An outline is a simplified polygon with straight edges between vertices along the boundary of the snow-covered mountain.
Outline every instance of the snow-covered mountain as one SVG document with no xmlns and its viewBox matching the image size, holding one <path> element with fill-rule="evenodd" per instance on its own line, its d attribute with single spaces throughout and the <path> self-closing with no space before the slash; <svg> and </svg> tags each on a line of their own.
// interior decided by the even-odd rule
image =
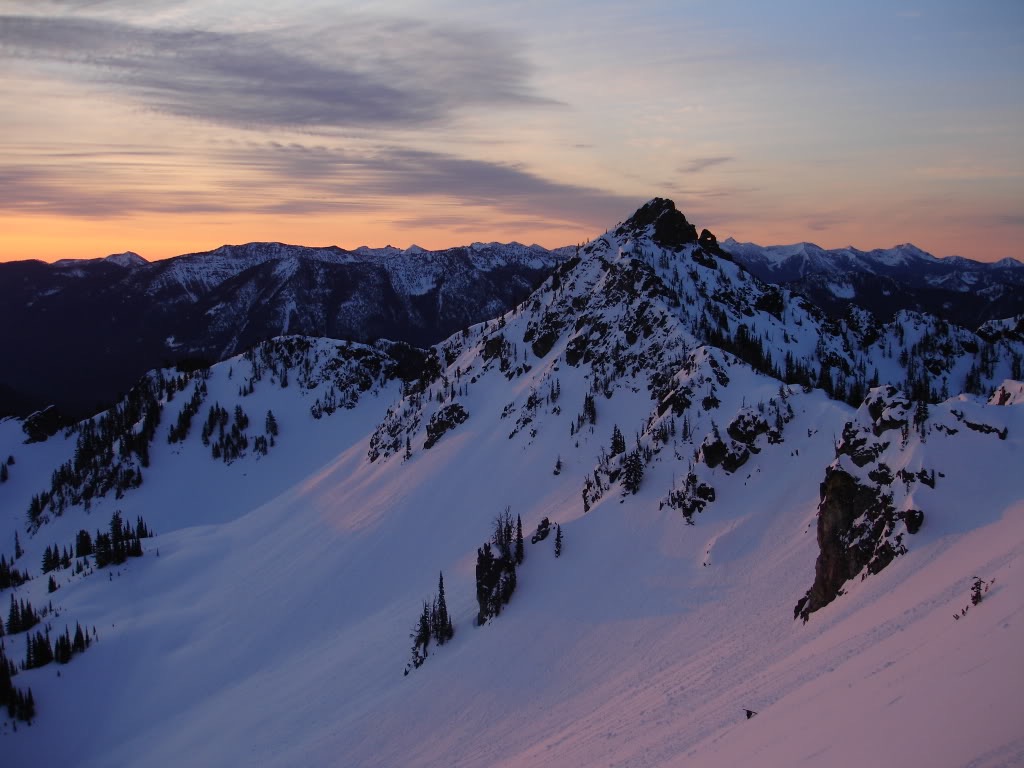
<svg viewBox="0 0 1024 768">
<path fill-rule="evenodd" d="M 12 684 L 35 695 L 36 720 L 0 725 L 0 752 L 18 764 L 139 765 L 192 764 L 501 765 L 1008 765 L 1024 758 L 1016 707 L 1024 626 L 1024 488 L 1014 474 L 1024 451 L 1023 341 L 1018 320 L 990 324 L 977 333 L 909 311 L 882 325 L 860 309 L 836 321 L 805 299 L 751 276 L 667 201 L 654 200 L 609 233 L 569 255 L 525 301 L 428 349 L 284 336 L 205 369 L 153 371 L 114 409 L 44 441 L 26 443 L 22 422 L 0 420 L 0 454 L 13 456 L 0 489 L 0 526 L 25 552 L 13 565 L 34 578 L 8 591 L 45 612 L 53 638 L 80 623 L 95 640 L 68 663 L 19 671 Z M 101 539 L 115 511 L 156 531 L 141 556 L 99 569 L 92 554 L 41 574 L 44 553 L 75 546 L 83 529 Z M 436 612 L 440 571 L 455 636 L 441 644 L 429 620 Z M 25 632 L 3 638 L 9 659 L 25 659 Z M 525 536 L 521 563 L 511 544 L 519 520 Z M 428 642 L 417 639 L 425 603 Z"/>
<path fill-rule="evenodd" d="M 189 365 L 214 362 L 247 349 L 259 341 L 290 333 L 367 341 L 383 337 L 427 346 L 470 324 L 500 314 L 527 295 L 567 253 L 533 246 L 492 243 L 443 250 L 310 248 L 272 243 L 251 243 L 149 263 L 131 252 L 94 260 L 67 260 L 49 264 L 35 261 L 0 263 L 0 325 L 20 330 L 5 339 L 0 376 L 0 414 L 22 414 L 53 404 L 66 413 L 84 415 L 111 404 L 147 370 L 184 360 Z"/>
<path fill-rule="evenodd" d="M 788 287 L 803 294 L 834 316 L 842 317 L 851 302 L 869 310 L 884 321 L 902 310 L 926 312 L 967 327 L 976 328 L 986 321 L 1024 314 L 1024 263 L 1009 257 L 990 264 L 955 256 L 938 258 L 910 244 L 899 245 L 893 248 L 864 251 L 853 248 L 827 250 L 811 243 L 767 247 L 736 241 L 730 238 L 721 245 L 739 263 L 763 280 Z"/>
</svg>

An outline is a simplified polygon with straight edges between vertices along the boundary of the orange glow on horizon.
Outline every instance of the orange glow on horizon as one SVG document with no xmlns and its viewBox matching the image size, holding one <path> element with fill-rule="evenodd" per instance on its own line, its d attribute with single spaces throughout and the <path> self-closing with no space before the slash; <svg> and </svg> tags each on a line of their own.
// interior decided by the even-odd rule
<svg viewBox="0 0 1024 768">
<path fill-rule="evenodd" d="M 536 243 L 551 248 L 583 242 L 601 234 L 578 227 L 550 225 L 540 222 L 532 226 L 482 214 L 477 225 L 406 225 L 399 216 L 390 220 L 381 211 L 369 215 L 272 217 L 240 214 L 179 216 L 171 215 L 99 220 L 72 217 L 12 216 L 0 217 L 0 262 L 34 259 L 51 262 L 61 259 L 89 259 L 132 250 L 152 262 L 184 254 L 209 251 L 223 245 L 262 241 L 317 247 L 337 246 L 351 250 L 360 246 L 381 247 L 388 245 L 403 248 L 415 244 L 430 251 L 465 245 L 475 241 L 517 241 L 527 245 Z"/>
<path fill-rule="evenodd" d="M 0 216 L 0 262 L 34 259 L 51 262 L 61 259 L 91 259 L 132 250 L 150 261 L 214 249 L 222 245 L 266 241 L 316 247 L 336 246 L 351 250 L 360 246 L 404 248 L 414 244 L 429 250 L 461 246 L 477 241 L 519 242 L 552 248 L 587 242 L 617 224 L 615 220 L 595 228 L 561 222 L 525 221 L 483 209 L 476 211 L 460 209 L 458 221 L 448 224 L 444 213 L 437 213 L 435 225 L 426 214 L 414 222 L 405 208 L 400 212 L 377 211 L 348 214 L 276 216 L 240 214 L 152 214 L 100 219 L 67 216 L 17 215 Z M 696 228 L 709 227 L 722 241 L 727 237 L 768 245 L 810 241 L 827 248 L 856 247 L 866 251 L 909 242 L 937 256 L 960 255 L 980 261 L 994 261 L 1007 257 L 1024 258 L 1013 232 L 965 230 L 952 223 L 911 226 L 867 227 L 851 221 L 818 232 L 802 218 L 766 220 L 729 219 L 727 225 L 705 220 L 679 205 Z M 623 211 L 619 219 L 627 218 L 633 211 Z"/>
</svg>

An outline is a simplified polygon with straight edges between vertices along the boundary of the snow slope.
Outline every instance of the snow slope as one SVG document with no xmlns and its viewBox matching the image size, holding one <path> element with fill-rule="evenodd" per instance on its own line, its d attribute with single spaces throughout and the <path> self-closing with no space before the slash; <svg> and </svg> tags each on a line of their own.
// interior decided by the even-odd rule
<svg viewBox="0 0 1024 768">
<path fill-rule="evenodd" d="M 330 377 L 333 342 L 315 342 L 318 375 L 282 387 L 279 367 L 255 377 L 253 357 L 236 357 L 187 382 L 165 407 L 142 487 L 53 513 L 32 538 L 23 532 L 27 503 L 75 448 L 70 437 L 24 446 L 15 421 L 0 422 L 0 455 L 15 454 L 9 481 L 0 486 L 0 531 L 19 529 L 27 554 L 18 563 L 38 575 L 15 594 L 58 609 L 54 631 L 75 620 L 97 628 L 99 642 L 68 665 L 20 672 L 13 682 L 32 688 L 40 711 L 34 724 L 0 724 L 0 753 L 10 765 L 190 765 L 515 766 L 616 765 L 1014 765 L 1024 758 L 1016 695 L 1024 681 L 1024 489 L 1014 471 L 1024 460 L 1024 407 L 1007 381 L 1008 398 L 956 397 L 932 407 L 922 440 L 916 431 L 885 449 L 892 468 L 937 470 L 936 488 L 913 486 L 913 502 L 925 511 L 925 523 L 884 571 L 848 582 L 846 593 L 802 622 L 793 620 L 793 605 L 815 579 L 818 490 L 846 424 L 864 415 L 818 391 L 783 384 L 696 337 L 686 318 L 704 302 L 688 283 L 682 307 L 649 270 L 687 274 L 692 248 L 663 270 L 651 242 L 601 246 L 510 314 L 459 333 L 435 348 L 440 371 L 420 388 L 381 375 L 368 387 L 349 390 Z M 544 516 L 563 527 L 564 553 L 555 559 L 551 539 L 529 545 L 510 604 L 484 627 L 474 627 L 476 552 L 505 506 L 522 518 L 527 537 Z M 37 567 L 46 545 L 70 543 L 78 528 L 103 528 L 114 509 L 143 517 L 158 533 L 141 559 L 83 576 L 59 571 L 60 589 L 49 597 Z M 259 432 L 266 409 L 278 416 L 281 435 L 265 456 L 251 451 L 230 463 L 214 460 L 198 429 L 212 402 L 245 408 Z M 442 570 L 456 637 L 404 677 L 420 602 L 434 593 Z M 624 457 L 607 455 L 614 426 L 624 432 L 627 451 L 646 456 L 638 493 L 623 490 Z M 201 380 L 209 389 L 186 441 L 169 445 L 167 432 Z M 674 503 L 690 473 L 716 496 L 687 520 Z M 788 306 L 790 348 L 811 355 L 815 317 Z M 469 415 L 426 449 L 427 427 L 456 403 Z M 734 266 L 724 262 L 707 281 L 742 307 Z M 975 574 L 991 584 L 984 601 L 959 618 Z M 315 419 L 314 403 L 328 399 L 333 380 L 347 406 Z M 774 339 L 783 333 L 761 313 L 749 322 Z M 12 658 L 23 656 L 22 636 L 3 638 Z M 967 429 L 954 412 L 997 431 Z M 584 417 L 586 396 L 594 395 L 595 422 Z M 737 465 L 713 459 L 717 443 Z M 349 348 L 344 359 L 357 368 L 361 353 Z M 656 266 L 637 267 L 634 249 Z"/>
</svg>

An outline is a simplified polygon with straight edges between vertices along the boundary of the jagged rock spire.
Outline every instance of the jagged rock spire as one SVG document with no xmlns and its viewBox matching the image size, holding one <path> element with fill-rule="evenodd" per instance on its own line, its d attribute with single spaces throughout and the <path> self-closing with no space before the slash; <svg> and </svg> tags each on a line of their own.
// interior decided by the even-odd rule
<svg viewBox="0 0 1024 768">
<path fill-rule="evenodd" d="M 672 200 L 661 198 L 653 198 L 636 211 L 630 218 L 619 227 L 616 234 L 625 235 L 632 233 L 640 234 L 653 225 L 652 239 L 664 247 L 675 248 L 698 241 L 697 230 L 676 207 Z"/>
</svg>

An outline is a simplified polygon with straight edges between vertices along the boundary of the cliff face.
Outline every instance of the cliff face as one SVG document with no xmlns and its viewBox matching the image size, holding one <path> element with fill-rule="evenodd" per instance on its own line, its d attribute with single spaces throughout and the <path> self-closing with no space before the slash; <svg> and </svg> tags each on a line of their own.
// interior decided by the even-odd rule
<svg viewBox="0 0 1024 768">
<path fill-rule="evenodd" d="M 863 572 L 863 576 L 880 572 L 897 556 L 905 553 L 904 535 L 918 532 L 923 521 L 924 513 L 909 506 L 911 484 L 919 481 L 934 488 L 934 476 L 923 470 L 917 475 L 902 469 L 895 475 L 884 460 L 897 437 L 899 450 L 907 446 L 910 404 L 894 387 L 872 389 L 858 413 L 859 420 L 845 425 L 841 442 L 837 447 L 837 459 L 827 468 L 820 490 L 817 531 L 819 554 L 816 561 L 814 583 L 794 609 L 794 615 L 806 621 L 811 613 L 829 604 L 841 594 L 846 583 Z M 899 510 L 894 502 L 893 481 L 904 480 L 904 499 Z M 915 428 L 925 429 L 919 415 L 915 414 Z"/>
<path fill-rule="evenodd" d="M 878 573 L 897 555 L 905 552 L 899 533 L 895 547 L 886 535 L 894 529 L 897 519 L 891 496 L 881 492 L 879 488 L 860 483 L 854 476 L 838 468 L 830 467 L 822 484 L 817 529 L 817 538 L 820 551 L 815 567 L 815 581 L 808 593 L 797 605 L 795 613 L 806 620 L 810 613 L 822 608 L 841 594 L 843 585 L 867 567 L 868 573 Z"/>
</svg>

